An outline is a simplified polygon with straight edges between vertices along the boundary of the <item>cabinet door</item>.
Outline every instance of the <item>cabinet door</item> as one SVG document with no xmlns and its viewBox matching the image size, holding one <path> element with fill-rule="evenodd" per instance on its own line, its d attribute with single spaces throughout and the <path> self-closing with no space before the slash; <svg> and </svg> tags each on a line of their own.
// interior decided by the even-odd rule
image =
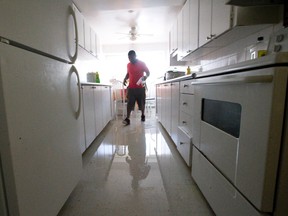
<svg viewBox="0 0 288 216">
<path fill-rule="evenodd" d="M 189 15 L 190 13 L 189 20 L 189 49 L 185 52 L 189 52 L 187 54 L 191 53 L 193 51 L 198 48 L 199 44 L 198 46 L 199 30 L 198 31 L 199 21 L 199 0 L 190 0 L 189 3 L 190 3 L 189 10 Z"/>
<path fill-rule="evenodd" d="M 178 35 L 177 30 L 177 19 L 176 19 L 173 24 L 171 32 L 171 48 L 170 53 L 172 53 L 176 51 L 177 49 L 177 33 Z"/>
<path fill-rule="evenodd" d="M 162 123 L 163 119 L 162 117 L 163 113 L 163 84 L 161 84 L 157 86 L 157 115 L 159 122 L 161 122 L 163 126 L 163 121 Z"/>
<path fill-rule="evenodd" d="M 96 39 L 96 34 L 92 28 L 91 30 L 91 54 L 95 56 L 97 56 L 97 51 L 96 47 L 97 41 L 96 43 L 97 37 Z"/>
<path fill-rule="evenodd" d="M 178 51 L 177 52 L 178 56 L 177 54 L 177 60 L 181 60 L 183 57 L 183 43 L 182 45 L 183 40 L 182 35 L 183 37 L 183 11 L 181 11 L 178 16 L 177 19 L 177 47 Z"/>
<path fill-rule="evenodd" d="M 84 34 L 85 38 L 84 43 L 85 41 L 84 46 L 84 47 L 90 54 L 91 50 L 91 30 L 90 26 L 87 22 L 86 20 L 84 23 L 84 30 L 85 30 Z"/>
<path fill-rule="evenodd" d="M 200 3 L 199 7 L 199 47 L 205 44 L 209 38 L 211 34 L 211 24 L 212 14 L 211 16 L 212 8 L 212 0 L 202 0 L 198 2 Z"/>
<path fill-rule="evenodd" d="M 218 36 L 229 29 L 230 27 L 230 21 L 231 7 L 230 5 L 226 5 L 227 0 L 213 0 L 212 13 L 212 24 L 211 35 L 215 37 Z"/>
<path fill-rule="evenodd" d="M 183 47 L 183 57 L 185 57 L 188 53 L 189 55 L 189 49 L 190 49 L 189 45 L 190 37 L 190 18 L 189 12 L 190 6 L 190 0 L 187 0 L 184 6 L 182 12 L 183 10 L 183 39 L 182 43 Z M 197 25 L 198 27 L 198 24 Z"/>
<path fill-rule="evenodd" d="M 164 102 L 163 106 L 164 112 L 162 117 L 164 126 L 169 135 L 171 135 L 171 88 L 170 83 L 166 83 L 168 84 L 164 84 L 163 95 Z"/>
<path fill-rule="evenodd" d="M 103 89 L 102 96 L 103 101 L 102 105 L 103 113 L 103 127 L 105 127 L 111 119 L 111 96 L 110 87 L 108 86 L 103 86 L 102 89 Z"/>
<path fill-rule="evenodd" d="M 86 144 L 86 148 L 88 148 L 91 144 L 93 140 L 94 140 L 96 136 L 96 132 L 95 127 L 96 127 L 95 122 L 95 114 L 94 95 L 94 86 L 83 86 L 83 99 L 84 119 L 85 136 Z"/>
<path fill-rule="evenodd" d="M 179 97 L 180 87 L 179 82 L 174 82 L 172 83 L 171 84 L 171 137 L 175 144 L 177 143 L 178 139 L 178 133 L 179 115 Z"/>
<path fill-rule="evenodd" d="M 83 49 L 84 47 L 84 18 L 82 14 L 80 12 L 75 6 L 74 9 L 76 17 L 78 32 L 78 45 L 82 47 Z"/>
<path fill-rule="evenodd" d="M 103 108 L 102 103 L 103 105 L 102 90 L 102 86 L 96 86 L 94 92 L 94 97 L 95 111 L 94 109 L 95 115 L 95 125 L 96 123 L 95 131 L 97 137 L 102 130 L 103 128 Z"/>
</svg>

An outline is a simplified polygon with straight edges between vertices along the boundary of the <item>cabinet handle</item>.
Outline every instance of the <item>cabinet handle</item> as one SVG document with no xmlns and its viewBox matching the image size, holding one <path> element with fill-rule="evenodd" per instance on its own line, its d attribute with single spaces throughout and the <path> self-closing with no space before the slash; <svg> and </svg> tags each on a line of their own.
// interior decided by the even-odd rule
<svg viewBox="0 0 288 216">
<path fill-rule="evenodd" d="M 182 121 L 183 125 L 184 124 L 188 123 L 186 121 Z"/>
<path fill-rule="evenodd" d="M 93 86 L 90 88 L 94 89 L 97 87 Z"/>
<path fill-rule="evenodd" d="M 208 36 L 207 35 L 206 40 L 210 40 L 216 37 L 216 34 L 210 34 L 210 36 Z"/>
<path fill-rule="evenodd" d="M 185 88 L 190 86 L 189 85 L 185 84 L 184 85 L 183 87 Z"/>
<path fill-rule="evenodd" d="M 192 52 L 192 50 L 188 50 L 188 51 L 185 52 L 188 53 Z"/>
<path fill-rule="evenodd" d="M 183 102 L 183 105 L 187 105 L 187 102 Z"/>
<path fill-rule="evenodd" d="M 180 146 L 181 145 L 185 144 L 185 142 L 180 142 Z"/>
</svg>

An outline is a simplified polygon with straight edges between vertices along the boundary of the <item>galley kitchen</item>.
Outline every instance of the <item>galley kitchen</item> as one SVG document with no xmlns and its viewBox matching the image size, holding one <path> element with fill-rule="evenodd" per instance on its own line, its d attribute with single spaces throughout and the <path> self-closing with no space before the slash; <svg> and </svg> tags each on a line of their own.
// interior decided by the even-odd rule
<svg viewBox="0 0 288 216">
<path fill-rule="evenodd" d="M 63 0 L 59 1 L 29 0 L 0 0 L 0 216 L 127 215 L 149 215 L 286 216 L 288 212 L 288 106 L 287 102 L 288 66 L 288 4 L 286 0 L 174 0 L 136 1 L 116 0 Z M 145 105 L 135 103 L 130 125 L 124 126 L 121 121 L 127 116 L 127 96 L 129 89 L 122 84 L 127 71 L 129 50 L 136 50 L 138 60 L 144 61 L 151 72 L 145 83 L 146 95 Z M 146 121 L 141 120 L 141 106 L 145 106 Z"/>
</svg>

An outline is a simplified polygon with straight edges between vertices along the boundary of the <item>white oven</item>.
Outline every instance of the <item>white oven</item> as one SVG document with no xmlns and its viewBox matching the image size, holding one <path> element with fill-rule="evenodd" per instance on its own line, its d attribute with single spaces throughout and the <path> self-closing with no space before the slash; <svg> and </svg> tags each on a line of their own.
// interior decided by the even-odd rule
<svg viewBox="0 0 288 216">
<path fill-rule="evenodd" d="M 192 175 L 198 186 L 217 215 L 266 215 L 274 211 L 280 153 L 282 144 L 283 130 L 287 89 L 288 65 L 288 53 L 283 53 L 264 57 L 260 60 L 251 61 L 249 65 L 243 63 L 234 68 L 230 67 L 223 70 L 217 70 L 207 73 L 198 74 L 192 82 L 195 93 L 195 100 L 193 130 L 193 140 Z"/>
</svg>

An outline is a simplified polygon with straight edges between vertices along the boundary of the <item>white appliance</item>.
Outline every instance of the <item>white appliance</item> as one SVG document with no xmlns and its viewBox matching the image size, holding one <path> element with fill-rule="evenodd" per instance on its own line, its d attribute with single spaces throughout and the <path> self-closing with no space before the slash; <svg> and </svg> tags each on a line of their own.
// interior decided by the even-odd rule
<svg viewBox="0 0 288 216">
<path fill-rule="evenodd" d="M 71 2 L 70 0 L 52 1 L 45 1 L 1 0 L 0 5 L 0 135 L 1 144 L 0 149 L 2 180 L 2 193 L 4 197 L 1 201 L 6 208 L 6 214 L 13 216 L 55 216 L 59 211 L 79 180 L 82 169 L 82 157 L 80 147 L 83 125 L 83 119 L 81 115 L 81 97 L 79 76 L 73 64 L 77 57 L 77 28 Z"/>
<path fill-rule="evenodd" d="M 269 48 L 269 55 L 249 62 L 197 74 L 192 83 L 195 89 L 195 103 L 193 131 L 193 148 L 192 175 L 202 192 L 217 215 L 248 216 L 274 214 L 277 210 L 278 185 L 280 169 L 283 165 L 280 155 L 282 150 L 287 144 L 282 139 L 287 136 L 285 116 L 287 116 L 287 108 L 288 56 L 287 50 L 288 42 L 288 29 L 284 29 L 272 36 Z M 288 190 L 287 185 L 280 190 Z"/>
</svg>

